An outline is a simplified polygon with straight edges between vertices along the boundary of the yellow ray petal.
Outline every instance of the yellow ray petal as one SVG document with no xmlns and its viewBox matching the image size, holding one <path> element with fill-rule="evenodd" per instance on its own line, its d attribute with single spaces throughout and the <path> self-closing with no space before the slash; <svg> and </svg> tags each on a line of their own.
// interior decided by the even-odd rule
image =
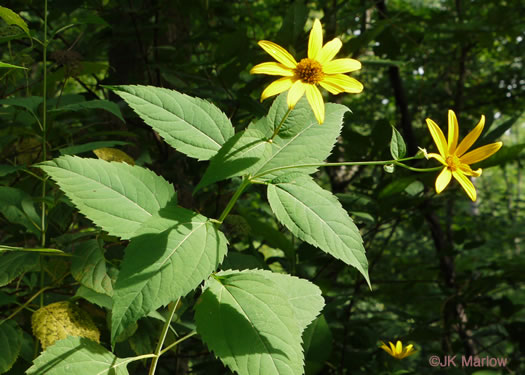
<svg viewBox="0 0 525 375">
<path fill-rule="evenodd" d="M 344 89 L 345 92 L 352 93 L 358 93 L 362 92 L 363 88 L 362 83 L 351 77 L 347 76 L 343 74 L 335 74 L 333 75 L 327 75 L 323 78 L 322 82 L 326 82 L 330 84 L 338 86 Z"/>
<path fill-rule="evenodd" d="M 295 81 L 291 87 L 287 97 L 287 103 L 289 108 L 294 108 L 297 103 L 299 100 L 303 95 L 305 91 L 305 86 L 306 86 L 302 81 L 298 80 L 296 81 Z"/>
<path fill-rule="evenodd" d="M 283 77 L 273 82 L 262 92 L 261 97 L 261 101 L 265 100 L 267 98 L 278 94 L 287 90 L 292 86 L 293 82 L 292 78 L 288 77 Z"/>
<path fill-rule="evenodd" d="M 290 53 L 280 46 L 270 41 L 263 40 L 258 42 L 259 46 L 262 48 L 275 59 L 282 64 L 288 68 L 293 69 L 296 67 L 297 63 L 293 56 Z"/>
<path fill-rule="evenodd" d="M 456 150 L 456 154 L 459 158 L 460 157 L 471 147 L 478 138 L 480 135 L 483 129 L 485 121 L 485 117 L 486 116 L 482 115 L 480 120 L 476 127 L 462 140 Z"/>
<path fill-rule="evenodd" d="M 401 352 L 402 354 L 402 343 L 399 339 L 396 344 L 396 353 L 398 356 Z"/>
<path fill-rule="evenodd" d="M 447 187 L 450 182 L 452 177 L 452 173 L 448 168 L 444 168 L 441 172 L 436 180 L 435 185 L 436 192 L 439 194 Z"/>
<path fill-rule="evenodd" d="M 474 186 L 470 180 L 460 171 L 456 170 L 456 171 L 452 172 L 453 177 L 458 181 L 464 190 L 472 201 L 476 201 L 476 191 Z"/>
<path fill-rule="evenodd" d="M 322 65 L 330 61 L 338 53 L 342 46 L 342 43 L 339 38 L 334 38 L 334 39 L 324 45 L 317 55 L 316 60 Z"/>
<path fill-rule="evenodd" d="M 334 82 L 329 82 L 325 80 L 319 82 L 319 86 L 320 84 L 321 86 L 332 94 L 336 95 L 345 91 L 342 87 L 338 85 L 333 83 Z"/>
<path fill-rule="evenodd" d="M 393 354 L 390 348 L 383 342 L 381 342 L 382 344 L 380 348 L 386 351 L 388 354 L 393 355 Z"/>
<path fill-rule="evenodd" d="M 447 154 L 448 146 L 443 133 L 439 127 L 434 121 L 427 117 L 426 122 L 432 137 L 437 147 L 439 152 L 443 158 L 447 158 Z"/>
<path fill-rule="evenodd" d="M 455 114 L 452 110 L 448 110 L 448 148 L 449 154 L 453 154 L 456 149 L 458 140 L 459 132 L 459 128 L 457 118 Z"/>
<path fill-rule="evenodd" d="M 448 165 L 445 160 L 442 156 L 436 153 L 427 153 L 427 159 L 429 158 L 433 158 L 437 159 L 440 163 L 446 166 L 448 166 Z"/>
<path fill-rule="evenodd" d="M 391 350 L 393 356 L 395 356 L 396 352 L 396 348 L 393 343 L 389 341 L 389 343 Z"/>
<path fill-rule="evenodd" d="M 361 69 L 362 65 L 358 60 L 347 58 L 338 59 L 332 60 L 323 65 L 323 72 L 326 74 L 331 74 L 346 73 L 354 71 Z"/>
<path fill-rule="evenodd" d="M 317 56 L 322 47 L 323 40 L 322 31 L 322 27 L 320 21 L 317 19 L 315 19 L 313 26 L 310 32 L 309 38 L 308 49 L 308 58 L 312 59 L 316 59 Z"/>
<path fill-rule="evenodd" d="M 306 85 L 306 96 L 309 103 L 318 122 L 320 124 L 324 123 L 325 113 L 325 107 L 323 99 L 321 94 L 318 88 L 314 85 Z"/>
<path fill-rule="evenodd" d="M 459 168 L 464 174 L 468 176 L 477 177 L 481 176 L 482 172 L 482 171 L 481 167 L 474 171 L 475 170 L 472 170 L 470 166 L 466 164 L 461 164 L 460 163 Z"/>
<path fill-rule="evenodd" d="M 294 75 L 293 69 L 288 68 L 282 64 L 275 62 L 266 62 L 254 66 L 250 71 L 250 74 L 264 74 L 271 75 L 286 76 L 290 77 Z"/>
<path fill-rule="evenodd" d="M 480 161 L 485 159 L 489 157 L 498 151 L 502 147 L 502 142 L 498 142 L 486 145 L 473 150 L 460 157 L 461 162 L 469 165 Z"/>
</svg>

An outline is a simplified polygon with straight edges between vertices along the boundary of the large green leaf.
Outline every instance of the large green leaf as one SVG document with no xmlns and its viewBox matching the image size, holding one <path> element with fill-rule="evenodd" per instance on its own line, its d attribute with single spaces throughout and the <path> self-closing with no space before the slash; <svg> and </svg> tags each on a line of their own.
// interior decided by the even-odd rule
<svg viewBox="0 0 525 375">
<path fill-rule="evenodd" d="M 263 133 L 256 129 L 249 129 L 243 132 L 238 133 L 227 142 L 212 160 L 202 179 L 195 189 L 197 191 L 204 187 L 209 185 L 214 182 L 237 176 L 250 174 L 259 169 L 262 164 L 272 155 L 272 147 L 265 137 Z"/>
<path fill-rule="evenodd" d="M 167 143 L 179 151 L 191 157 L 201 160 L 207 160 L 214 156 L 225 142 L 234 135 L 234 129 L 225 114 L 212 104 L 204 100 L 185 95 L 173 90 L 149 86 L 130 85 L 128 86 L 117 86 L 111 87 L 115 93 L 124 99 L 137 114 L 150 126 L 162 136 Z"/>
<path fill-rule="evenodd" d="M 186 294 L 194 289 L 214 271 L 222 261 L 227 251 L 227 240 L 206 217 L 182 208 L 169 206 L 143 225 L 137 237 L 132 239 L 126 250 L 114 291 L 114 303 L 112 313 L 112 341 L 129 326 L 152 311 Z"/>
<path fill-rule="evenodd" d="M 11 320 L 0 323 L 0 348 L 3 348 L 0 352 L 0 374 L 7 372 L 15 362 L 20 352 L 22 344 L 22 332 L 15 321 Z"/>
<path fill-rule="evenodd" d="M 303 374 L 303 359 L 301 335 L 302 331 L 289 297 L 284 291 L 287 287 L 280 287 L 279 280 L 268 277 L 267 272 L 246 270 L 241 272 L 237 271 L 220 272 L 210 277 L 206 284 L 206 288 L 197 304 L 195 317 L 197 330 L 208 347 L 232 370 L 241 375 L 263 374 L 268 375 L 280 375 Z M 303 284 L 297 283 L 296 287 L 302 288 Z M 303 279 L 302 283 L 309 283 Z"/>
<path fill-rule="evenodd" d="M 134 360 L 133 358 L 119 358 L 99 344 L 86 338 L 74 336 L 66 338 L 57 342 L 39 355 L 34 361 L 32 366 L 27 370 L 26 374 L 31 375 L 129 375 L 126 365 Z"/>
<path fill-rule="evenodd" d="M 89 240 L 75 246 L 71 264 L 71 274 L 80 284 L 93 290 L 98 293 L 106 294 L 110 297 L 113 293 L 113 289 L 111 279 L 106 270 L 106 263 L 102 247 L 97 240 Z"/>
<path fill-rule="evenodd" d="M 363 275 L 369 284 L 368 265 L 360 232 L 334 195 L 318 186 L 310 177 L 302 175 L 296 175 L 288 179 L 283 177 L 281 181 L 268 186 L 268 200 L 273 211 L 278 219 L 282 223 L 294 234 L 301 239 L 315 246 L 350 265 L 356 267 Z"/>
<path fill-rule="evenodd" d="M 138 166 L 131 166 L 125 163 L 109 162 L 102 160 L 83 158 L 72 156 L 64 156 L 38 165 L 54 179 L 79 210 L 83 214 L 108 233 L 126 239 L 132 237 L 134 232 L 148 219 L 168 203 L 175 200 L 175 192 L 172 185 L 165 180 L 149 170 Z"/>
<path fill-rule="evenodd" d="M 0 254 L 0 287 L 9 284 L 13 280 L 24 272 L 26 272 L 37 266 L 39 258 L 39 254 L 35 253 L 15 252 L 9 253 L 4 252 Z"/>
<path fill-rule="evenodd" d="M 307 174 L 315 172 L 318 167 L 292 167 L 296 165 L 322 163 L 329 155 L 341 131 L 344 114 L 349 111 L 347 107 L 338 104 L 326 103 L 326 109 L 325 122 L 320 126 L 316 120 L 306 98 L 302 98 L 291 112 L 283 124 L 278 134 L 271 142 L 272 154 L 261 163 L 251 173 L 256 176 L 263 176 L 267 180 L 295 171 Z M 278 126 L 288 109 L 286 102 L 286 95 L 280 95 L 275 101 L 268 114 L 266 122 L 260 121 L 252 125 L 252 127 L 271 135 L 273 128 Z M 286 167 L 287 169 L 275 171 L 275 168 Z"/>
</svg>

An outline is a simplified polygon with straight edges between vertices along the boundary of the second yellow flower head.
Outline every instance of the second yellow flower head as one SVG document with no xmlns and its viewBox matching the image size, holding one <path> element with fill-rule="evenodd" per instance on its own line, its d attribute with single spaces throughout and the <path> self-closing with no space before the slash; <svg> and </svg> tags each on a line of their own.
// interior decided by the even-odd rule
<svg viewBox="0 0 525 375">
<path fill-rule="evenodd" d="M 414 349 L 412 344 L 408 345 L 404 347 L 403 346 L 402 342 L 398 340 L 395 346 L 392 342 L 389 342 L 389 346 L 387 346 L 384 342 L 380 342 L 383 344 L 379 347 L 382 349 L 392 356 L 393 357 L 398 359 L 402 359 L 407 357 L 415 353 L 416 352 Z"/>
<path fill-rule="evenodd" d="M 447 186 L 453 177 L 458 181 L 472 201 L 476 200 L 476 191 L 474 186 L 467 176 L 478 177 L 482 174 L 481 168 L 473 171 L 470 165 L 483 160 L 491 156 L 501 148 L 502 142 L 492 143 L 467 152 L 481 134 L 486 118 L 482 116 L 478 124 L 458 145 L 459 131 L 458 121 L 454 112 L 451 110 L 448 111 L 448 141 L 439 127 L 434 121 L 429 118 L 426 119 L 427 125 L 439 152 L 427 154 L 427 158 L 434 158 L 444 165 L 443 169 L 436 180 L 435 185 L 436 191 L 439 195 Z"/>
<path fill-rule="evenodd" d="M 324 123 L 325 111 L 324 102 L 317 84 L 333 94 L 338 94 L 343 92 L 352 93 L 360 93 L 363 89 L 363 85 L 355 79 L 344 74 L 361 69 L 361 62 L 349 58 L 333 59 L 342 47 L 341 39 L 335 38 L 323 46 L 322 27 L 320 21 L 316 18 L 310 33 L 308 47 L 308 57 L 297 62 L 291 54 L 280 46 L 270 41 L 262 40 L 258 44 L 277 61 L 258 64 L 251 69 L 250 74 L 263 74 L 283 76 L 272 83 L 264 90 L 261 96 L 261 101 L 267 98 L 288 90 L 287 103 L 289 108 L 293 108 L 299 100 L 305 93 L 308 101 L 319 124 Z"/>
</svg>

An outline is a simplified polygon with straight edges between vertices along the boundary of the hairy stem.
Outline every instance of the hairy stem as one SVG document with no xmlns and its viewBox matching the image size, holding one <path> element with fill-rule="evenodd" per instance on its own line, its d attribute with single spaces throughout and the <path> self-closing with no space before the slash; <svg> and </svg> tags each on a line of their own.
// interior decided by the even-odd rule
<svg viewBox="0 0 525 375">
<path fill-rule="evenodd" d="M 296 168 L 315 167 L 345 166 L 366 165 L 371 165 L 373 166 L 394 164 L 407 169 L 418 172 L 428 172 L 440 170 L 443 166 L 428 168 L 417 168 L 411 167 L 401 162 L 412 160 L 419 159 L 419 156 L 405 158 L 396 160 L 376 161 L 345 162 L 325 163 L 299 164 L 280 167 L 275 168 L 265 171 L 258 175 L 252 177 L 255 178 L 259 178 L 263 176 L 277 171 Z"/>
</svg>

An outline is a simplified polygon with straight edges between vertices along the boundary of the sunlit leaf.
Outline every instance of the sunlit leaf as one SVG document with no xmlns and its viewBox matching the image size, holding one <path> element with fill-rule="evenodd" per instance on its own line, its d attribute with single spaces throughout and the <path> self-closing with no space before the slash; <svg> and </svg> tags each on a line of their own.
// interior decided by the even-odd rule
<svg viewBox="0 0 525 375">
<path fill-rule="evenodd" d="M 126 239 L 132 237 L 134 232 L 148 219 L 154 215 L 169 202 L 175 200 L 175 192 L 171 184 L 148 169 L 123 163 L 109 162 L 72 156 L 64 156 L 38 165 L 54 179 L 79 210 L 83 214 L 108 233 Z"/>
<path fill-rule="evenodd" d="M 315 246 L 348 264 L 354 266 L 365 278 L 369 284 L 368 265 L 360 232 L 334 195 L 328 191 L 321 188 L 309 176 L 298 176 L 287 181 L 283 178 L 282 182 L 268 185 L 268 200 L 273 211 L 279 220 L 294 234 L 301 239 Z"/>
<path fill-rule="evenodd" d="M 234 135 L 234 131 L 230 121 L 219 109 L 212 104 L 199 98 L 194 98 L 170 89 L 148 86 L 130 85 L 128 86 L 114 86 L 110 88 L 130 105 L 130 107 L 170 145 L 177 150 L 191 157 L 201 160 L 207 160 L 214 156 L 225 142 Z"/>
</svg>

